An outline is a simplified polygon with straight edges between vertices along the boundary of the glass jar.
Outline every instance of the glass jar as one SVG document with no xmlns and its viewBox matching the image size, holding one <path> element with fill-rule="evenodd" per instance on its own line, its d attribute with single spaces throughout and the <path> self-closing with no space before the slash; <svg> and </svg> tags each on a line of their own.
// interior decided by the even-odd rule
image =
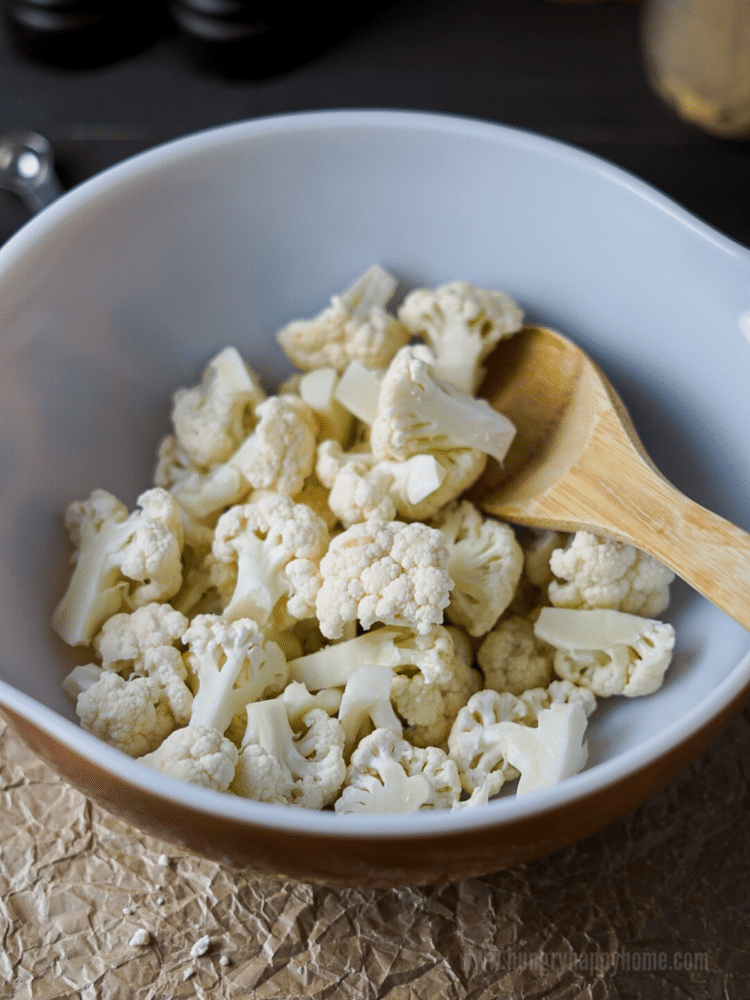
<svg viewBox="0 0 750 1000">
<path fill-rule="evenodd" d="M 641 36 L 645 70 L 652 88 L 680 117 L 715 135 L 730 138 L 750 138 L 750 0 L 647 0 L 641 12 Z"/>
</svg>

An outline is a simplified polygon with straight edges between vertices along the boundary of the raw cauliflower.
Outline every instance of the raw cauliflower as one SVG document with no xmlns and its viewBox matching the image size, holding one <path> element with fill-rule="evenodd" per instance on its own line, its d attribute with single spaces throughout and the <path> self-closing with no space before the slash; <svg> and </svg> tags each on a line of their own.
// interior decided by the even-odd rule
<svg viewBox="0 0 750 1000">
<path fill-rule="evenodd" d="M 175 727 L 175 720 L 162 687 L 156 679 L 148 676 L 125 679 L 115 672 L 104 670 L 96 681 L 78 695 L 75 709 L 84 728 L 114 747 L 134 757 L 140 757 L 156 749 Z"/>
<path fill-rule="evenodd" d="M 452 583 L 447 570 L 448 554 L 440 531 L 418 522 L 408 523 L 373 520 L 352 526 L 333 538 L 320 566 L 322 581 L 316 600 L 316 612 L 323 635 L 330 639 L 340 638 L 347 623 L 357 621 L 367 630 L 376 622 L 395 625 L 409 625 L 426 634 L 433 625 L 442 623 L 444 609 L 449 603 Z"/>
<path fill-rule="evenodd" d="M 295 732 L 291 726 L 286 702 L 283 695 L 247 706 L 247 724 L 231 789 L 235 794 L 260 801 L 282 804 L 291 804 L 310 809 L 321 809 L 333 802 L 342 787 L 347 772 L 343 756 L 344 734 L 341 724 L 322 708 L 311 708 L 303 716 L 299 730 Z"/>
<path fill-rule="evenodd" d="M 187 617 L 167 603 L 152 602 L 131 612 L 121 612 L 108 619 L 94 638 L 93 645 L 104 668 L 126 674 L 131 671 L 142 672 L 144 656 L 147 650 L 166 646 L 171 647 L 180 640 L 188 625 Z"/>
<path fill-rule="evenodd" d="M 379 728 L 362 739 L 353 754 L 346 775 L 346 784 L 334 807 L 339 813 L 379 813 L 410 812 L 440 808 L 450 808 L 459 800 L 461 787 L 455 763 L 442 751 L 436 747 L 419 748 L 402 739 L 395 730 Z"/>
<path fill-rule="evenodd" d="M 676 632 L 671 624 L 609 609 L 593 609 L 575 610 L 560 608 L 544 608 L 534 626 L 535 634 L 555 647 L 554 669 L 558 676 L 590 689 L 597 696 L 624 695 L 630 697 L 653 693 L 662 685 L 665 673 L 671 661 Z"/>
<path fill-rule="evenodd" d="M 474 395 L 484 376 L 483 362 L 501 340 L 519 331 L 523 322 L 523 312 L 514 300 L 502 291 L 481 289 L 468 281 L 451 281 L 435 288 L 418 288 L 408 293 L 398 311 L 398 317 L 411 332 L 425 339 L 435 354 L 435 370 L 440 376 L 463 392 Z"/>
<path fill-rule="evenodd" d="M 278 343 L 292 362 L 303 371 L 330 366 L 341 373 L 353 359 L 370 368 L 385 367 L 397 350 L 409 340 L 409 331 L 386 308 L 396 289 L 397 281 L 379 265 L 373 265 L 343 292 L 332 297 L 329 305 L 313 318 L 293 320 L 277 332 Z"/>
<path fill-rule="evenodd" d="M 532 623 L 521 617 L 512 617 L 503 620 L 484 638 L 477 652 L 477 662 L 484 676 L 484 686 L 499 692 L 509 692 L 517 696 L 531 688 L 545 687 L 553 678 L 554 648 L 535 635 Z"/>
<path fill-rule="evenodd" d="M 472 696 L 464 708 L 459 711 L 448 740 L 450 758 L 456 762 L 463 788 L 471 795 L 479 790 L 489 798 L 497 794 L 506 782 L 513 780 L 528 770 L 526 788 L 543 787 L 576 773 L 586 764 L 586 748 L 582 741 L 587 719 L 586 704 L 577 698 L 550 700 L 540 708 L 540 698 L 519 698 L 507 692 L 501 694 L 492 690 L 483 690 Z"/>
<path fill-rule="evenodd" d="M 189 723 L 204 725 L 224 733 L 235 715 L 243 711 L 248 703 L 282 691 L 288 679 L 288 670 L 285 658 L 280 648 L 264 636 L 255 622 L 248 618 L 229 621 L 217 615 L 199 615 L 193 619 L 183 638 L 189 649 L 185 655 L 196 689 Z"/>
<path fill-rule="evenodd" d="M 376 415 L 372 425 L 370 439 L 372 452 L 379 459 L 405 460 L 413 455 L 469 449 L 502 462 L 515 435 L 515 428 L 509 420 L 490 406 L 488 402 L 462 392 L 436 374 L 433 357 L 429 349 L 417 345 L 402 347 L 389 366 L 381 384 Z M 484 467 L 484 458 L 478 469 L 477 477 Z"/>
<path fill-rule="evenodd" d="M 269 397 L 256 407 L 255 412 L 258 421 L 254 430 L 228 460 L 227 464 L 239 470 L 251 488 L 269 490 L 292 496 L 300 492 L 315 463 L 317 423 L 313 410 L 299 397 L 290 394 Z"/>
<path fill-rule="evenodd" d="M 178 389 L 173 396 L 172 418 L 176 447 L 193 463 L 205 469 L 226 460 L 244 439 L 255 422 L 252 410 L 266 397 L 256 376 L 246 364 L 235 347 L 226 347 L 207 364 L 199 386 Z"/>
<path fill-rule="evenodd" d="M 233 779 L 238 758 L 238 751 L 236 746 L 215 729 L 201 725 L 193 724 L 174 731 L 153 751 L 140 758 L 141 762 L 165 774 L 193 784 L 223 792 L 227 791 Z"/>
<path fill-rule="evenodd" d="M 263 627 L 269 623 L 277 606 L 294 619 L 303 619 L 314 615 L 316 598 L 321 584 L 321 561 L 328 547 L 329 535 L 326 523 L 308 505 L 296 503 L 284 494 L 268 493 L 259 496 L 255 502 L 233 506 L 220 517 L 215 528 L 212 552 L 212 578 L 224 600 L 224 618 L 251 617 Z"/>
<path fill-rule="evenodd" d="M 549 600 L 554 606 L 579 609 L 607 608 L 652 618 L 664 611 L 669 603 L 669 586 L 674 578 L 674 573 L 652 556 L 626 543 L 600 537 L 588 531 L 577 531 L 564 548 L 554 550 L 550 557 L 550 568 L 558 579 L 551 582 L 548 589 Z"/>
<path fill-rule="evenodd" d="M 447 748 L 447 737 L 459 711 L 482 686 L 481 674 L 473 667 L 471 656 L 462 655 L 458 650 L 461 644 L 456 642 L 456 652 L 451 673 L 447 679 L 429 680 L 423 672 L 413 673 L 395 673 L 391 687 L 391 699 L 397 713 L 404 723 L 403 736 L 413 745 L 419 747 L 435 746 L 443 749 Z M 448 629 L 449 634 L 455 634 L 455 630 Z"/>
<path fill-rule="evenodd" d="M 404 461 L 377 460 L 369 451 L 344 452 L 338 441 L 328 440 L 319 445 L 316 472 L 321 482 L 329 488 L 328 505 L 345 527 L 371 519 L 392 520 L 398 515 L 410 520 L 421 520 L 437 511 L 445 501 L 442 486 L 448 474 L 448 468 L 433 454 L 415 455 Z"/>
<path fill-rule="evenodd" d="M 165 601 L 178 592 L 182 581 L 182 551 L 184 539 L 180 510 L 173 497 L 164 489 L 156 487 L 141 494 L 137 502 L 140 509 L 131 513 L 110 491 L 95 489 L 87 500 L 70 504 L 66 512 L 66 526 L 75 549 L 74 568 L 65 594 L 54 612 L 52 625 L 64 641 L 71 645 L 88 645 L 106 620 L 125 606 L 136 607 L 155 601 Z"/>
<path fill-rule="evenodd" d="M 464 629 L 473 637 L 483 636 L 493 627 L 512 599 L 523 568 L 524 557 L 511 526 L 485 516 L 470 502 L 465 500 L 448 505 L 431 523 L 442 531 L 448 551 L 448 572 L 454 583 L 450 602 L 445 613 L 448 620 Z"/>
</svg>

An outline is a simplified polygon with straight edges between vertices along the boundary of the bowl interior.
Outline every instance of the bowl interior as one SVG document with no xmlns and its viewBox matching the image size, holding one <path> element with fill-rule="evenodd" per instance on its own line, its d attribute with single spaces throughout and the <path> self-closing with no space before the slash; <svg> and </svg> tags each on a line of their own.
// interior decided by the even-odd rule
<svg viewBox="0 0 750 1000">
<path fill-rule="evenodd" d="M 750 410 L 750 346 L 744 336 L 750 314 L 749 255 L 631 177 L 585 154 L 522 132 L 463 119 L 398 112 L 330 112 L 241 123 L 180 140 L 120 165 L 78 188 L 33 220 L 0 252 L 0 678 L 69 720 L 76 717 L 59 684 L 73 662 L 87 662 L 85 653 L 73 654 L 50 632 L 49 619 L 68 579 L 68 545 L 61 522 L 64 506 L 101 485 L 129 504 L 149 485 L 158 441 L 167 432 L 170 393 L 196 379 L 208 358 L 223 345 L 236 343 L 270 390 L 290 368 L 273 340 L 276 328 L 293 317 L 311 314 L 376 260 L 397 275 L 404 288 L 462 278 L 510 292 L 534 321 L 553 326 L 582 344 L 601 363 L 626 401 L 651 456 L 679 489 L 750 530 L 750 453 L 746 447 Z M 707 698 L 720 687 L 748 683 L 748 634 L 723 614 L 678 583 L 668 617 L 678 629 L 678 651 L 663 690 L 643 700 L 614 699 L 599 708 L 590 727 L 590 762 L 595 767 L 656 747 L 655 737 L 678 740 L 702 720 Z"/>
</svg>

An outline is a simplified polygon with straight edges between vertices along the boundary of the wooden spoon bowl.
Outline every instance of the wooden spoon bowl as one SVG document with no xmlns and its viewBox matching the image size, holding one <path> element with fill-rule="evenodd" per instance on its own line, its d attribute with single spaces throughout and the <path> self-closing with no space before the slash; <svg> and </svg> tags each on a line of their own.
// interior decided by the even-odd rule
<svg viewBox="0 0 750 1000">
<path fill-rule="evenodd" d="M 529 327 L 501 344 L 489 359 L 481 394 L 516 425 L 517 433 L 502 468 L 493 460 L 470 496 L 484 511 L 514 523 L 570 531 L 584 529 L 633 544 L 662 561 L 704 596 L 750 630 L 750 535 L 689 499 L 664 478 L 647 455 L 622 402 L 600 368 L 581 349 L 557 332 L 542 327 Z"/>
</svg>

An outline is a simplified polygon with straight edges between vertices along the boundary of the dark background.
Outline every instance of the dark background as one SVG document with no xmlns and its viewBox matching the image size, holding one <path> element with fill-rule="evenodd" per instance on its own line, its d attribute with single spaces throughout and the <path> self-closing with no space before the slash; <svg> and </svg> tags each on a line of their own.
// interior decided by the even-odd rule
<svg viewBox="0 0 750 1000">
<path fill-rule="evenodd" d="M 170 138 L 239 119 L 306 109 L 353 107 L 383 107 L 438 111 L 473 116 L 531 130 L 583 147 L 637 174 L 734 239 L 750 245 L 750 143 L 719 140 L 676 118 L 651 91 L 642 68 L 639 35 L 640 6 L 623 2 L 561 3 L 533 0 L 406 0 L 372 4 L 356 23 L 345 25 L 326 3 L 313 7 L 322 38 L 311 42 L 307 60 L 275 74 L 244 79 L 222 76 L 196 61 L 194 49 L 158 0 L 131 3 L 132 56 L 90 69 L 61 69 L 35 62 L 18 52 L 10 23 L 0 18 L 0 133 L 27 127 L 44 133 L 55 147 L 59 176 L 70 187 L 117 161 Z M 6 239 L 28 216 L 12 196 L 0 191 L 0 241 Z M 278 22 L 281 54 L 299 40 L 295 17 Z M 249 60 L 262 73 L 257 51 Z"/>
</svg>

